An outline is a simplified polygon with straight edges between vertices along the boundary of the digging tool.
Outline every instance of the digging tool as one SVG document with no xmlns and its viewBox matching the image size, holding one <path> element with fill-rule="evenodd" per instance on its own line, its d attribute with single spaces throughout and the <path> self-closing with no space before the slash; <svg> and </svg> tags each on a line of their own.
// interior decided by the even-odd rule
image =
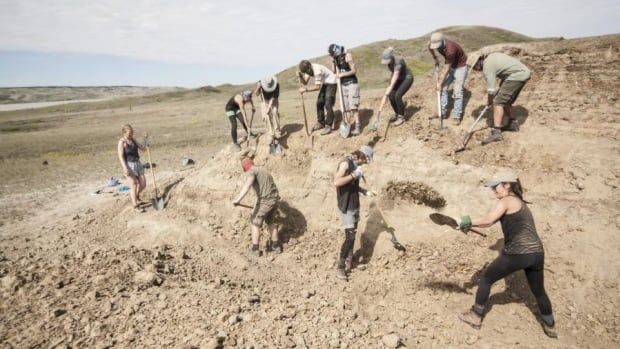
<svg viewBox="0 0 620 349">
<path fill-rule="evenodd" d="M 388 227 L 387 231 L 391 234 L 391 236 L 390 240 L 393 245 L 394 248 L 400 251 L 406 251 L 405 247 L 401 244 L 399 242 L 396 237 L 394 230 L 394 228 L 389 225 L 386 220 L 385 215 L 381 209 L 378 202 L 375 201 L 377 200 L 373 200 L 373 201 L 383 220 Z M 378 194 L 374 191 L 367 189 L 367 191 L 374 193 L 375 197 Z M 361 177 L 366 186 L 367 182 L 364 176 Z"/>
<path fill-rule="evenodd" d="M 254 209 L 255 208 L 249 205 L 238 203 L 234 204 L 234 206 L 236 206 L 250 209 Z"/>
<path fill-rule="evenodd" d="M 252 126 L 253 120 L 255 113 L 255 112 L 253 109 L 249 125 L 248 126 L 248 133 L 246 143 L 246 147 L 250 146 L 249 145 L 249 142 L 252 135 Z"/>
<path fill-rule="evenodd" d="M 153 183 L 155 190 L 155 198 L 151 200 L 152 204 L 153 207 L 157 210 L 161 210 L 164 208 L 165 204 L 164 199 L 159 195 L 159 191 L 157 186 L 153 168 L 153 166 L 149 166 L 152 177 Z M 149 164 L 152 164 L 150 152 L 150 147 L 148 143 L 148 135 L 145 135 L 145 145 L 146 147 Z"/>
<path fill-rule="evenodd" d="M 307 142 L 306 146 L 307 148 L 309 143 L 309 148 L 313 148 L 313 135 L 309 132 L 305 104 L 305 99 L 303 93 L 300 93 L 301 95 L 304 120 L 305 131 L 306 131 L 308 141 Z"/>
<path fill-rule="evenodd" d="M 387 138 L 387 136 L 390 124 L 391 124 L 388 119 L 383 137 L 381 140 L 384 143 Z"/>
<path fill-rule="evenodd" d="M 443 129 L 443 116 L 441 110 L 441 92 L 439 89 L 437 92 L 436 90 L 437 98 L 438 114 L 440 121 L 440 129 Z M 436 84 L 439 84 L 439 65 L 435 65 L 435 72 Z"/>
<path fill-rule="evenodd" d="M 381 121 L 381 114 L 383 107 L 385 103 L 385 96 L 381 101 L 378 112 L 377 111 L 377 116 L 374 121 L 373 124 L 370 129 L 373 131 L 377 131 L 380 125 Z"/>
<path fill-rule="evenodd" d="M 475 126 L 480 120 L 484 115 L 489 108 L 488 104 L 481 112 L 478 117 L 475 121 L 471 126 L 468 132 L 463 141 L 462 146 L 456 149 L 455 152 L 460 152 L 464 150 L 465 150 L 467 144 L 473 133 L 473 129 Z"/>
<path fill-rule="evenodd" d="M 266 113 L 265 117 L 267 118 L 267 122 L 269 129 L 270 134 L 272 139 L 270 144 L 269 145 L 269 153 L 272 154 L 281 154 L 283 151 L 282 147 L 279 142 L 275 137 L 275 133 L 273 125 L 271 118 L 270 111 L 266 109 Z M 264 97 L 261 89 L 260 93 L 259 95 L 262 103 L 265 103 Z"/>
<path fill-rule="evenodd" d="M 351 125 L 348 121 L 344 107 L 344 101 L 343 103 L 344 96 L 340 79 L 338 76 L 337 81 L 337 86 L 340 104 L 340 109 L 342 117 L 342 121 L 339 127 L 339 132 L 342 138 L 348 138 L 350 134 Z M 337 65 L 335 65 L 336 73 L 339 75 L 340 71 Z"/>
<path fill-rule="evenodd" d="M 451 217 L 448 216 L 440 213 L 433 213 L 429 215 L 429 217 L 435 224 L 442 225 L 447 225 L 453 229 L 457 229 L 458 224 L 457 224 L 456 220 Z M 487 235 L 475 229 L 471 228 L 468 230 L 470 231 L 481 236 L 486 237 Z M 463 233 L 467 234 L 467 231 Z"/>
</svg>

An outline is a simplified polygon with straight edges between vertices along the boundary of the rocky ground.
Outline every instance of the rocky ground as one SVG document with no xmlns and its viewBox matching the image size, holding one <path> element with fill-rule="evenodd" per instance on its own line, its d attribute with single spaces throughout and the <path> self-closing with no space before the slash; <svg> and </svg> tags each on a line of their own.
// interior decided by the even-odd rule
<svg viewBox="0 0 620 349">
<path fill-rule="evenodd" d="M 463 125 L 438 131 L 433 90 L 431 75 L 419 77 L 408 97 L 409 120 L 403 126 L 390 128 L 386 142 L 367 129 L 361 136 L 345 140 L 336 135 L 315 138 L 314 148 L 309 150 L 300 119 L 286 124 L 285 155 L 270 157 L 260 137 L 256 163 L 271 170 L 283 199 L 279 215 L 285 252 L 278 254 L 265 250 L 260 258 L 249 257 L 249 210 L 232 207 L 231 201 L 244 182 L 237 154 L 227 147 L 193 167 L 157 173 L 168 202 L 165 210 L 136 214 L 128 205 L 126 195 L 87 195 L 86 191 L 62 193 L 23 221 L 9 221 L 0 228 L 0 344 L 4 348 L 39 347 L 91 348 L 128 347 L 348 348 L 455 347 L 607 348 L 620 346 L 618 231 L 620 227 L 618 189 L 620 183 L 617 62 L 620 36 L 591 38 L 503 46 L 532 68 L 534 74 L 516 104 L 522 131 L 504 134 L 505 141 L 483 147 L 479 145 L 487 130 L 477 131 L 464 152 L 454 153 L 485 99 L 482 77 L 475 72 L 468 87 L 471 92 Z M 495 284 L 481 331 L 472 329 L 458 320 L 457 314 L 471 305 L 481 271 L 502 249 L 501 232 L 498 225 L 486 230 L 487 238 L 435 225 L 428 217 L 430 213 L 483 215 L 493 204 L 493 197 L 481 183 L 500 167 L 512 168 L 520 173 L 546 252 L 545 283 L 554 308 L 559 339 L 548 339 L 541 330 L 535 301 L 521 272 Z M 375 146 L 375 162 L 368 167 L 366 187 L 379 191 L 378 199 L 364 198 L 354 266 L 348 283 L 335 278 L 334 265 L 342 238 L 331 179 L 340 158 L 364 143 Z M 362 114 L 365 127 L 379 101 L 371 94 L 364 98 Z M 302 115 L 298 100 L 286 105 L 288 115 Z M 392 235 L 405 247 L 404 251 L 393 248 Z M 252 205 L 252 196 L 243 201 Z"/>
</svg>

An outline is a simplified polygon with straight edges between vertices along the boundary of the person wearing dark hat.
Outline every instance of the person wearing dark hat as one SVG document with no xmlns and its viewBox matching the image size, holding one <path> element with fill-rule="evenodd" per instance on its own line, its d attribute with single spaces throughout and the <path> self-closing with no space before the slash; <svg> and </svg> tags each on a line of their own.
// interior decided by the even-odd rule
<svg viewBox="0 0 620 349">
<path fill-rule="evenodd" d="M 279 193 L 271 174 L 263 168 L 255 166 L 253 160 L 249 158 L 245 158 L 242 162 L 243 171 L 247 173 L 247 179 L 238 196 L 233 202 L 233 205 L 238 205 L 248 192 L 251 186 L 254 190 L 257 198 L 250 220 L 251 224 L 251 232 L 252 246 L 250 251 L 252 255 L 257 256 L 262 255 L 259 249 L 260 239 L 260 229 L 265 222 L 271 235 L 271 250 L 281 254 L 282 247 L 278 237 L 278 227 L 275 221 L 277 214 L 278 203 L 280 199 Z"/>
<path fill-rule="evenodd" d="M 404 123 L 405 105 L 403 98 L 404 94 L 411 88 L 413 81 L 413 76 L 411 72 L 407 67 L 405 62 L 402 57 L 395 56 L 394 51 L 392 47 L 388 47 L 383 52 L 381 58 L 381 64 L 389 66 L 387 67 L 392 73 L 392 77 L 381 102 L 382 106 L 388 97 L 395 114 L 390 120 L 396 126 L 400 125 Z"/>
<path fill-rule="evenodd" d="M 357 75 L 356 77 L 357 70 L 353 59 L 353 55 L 342 46 L 331 44 L 328 48 L 328 52 L 332 59 L 333 70 L 336 74 L 340 82 L 342 93 L 344 109 L 344 113 L 350 113 L 355 124 L 351 134 L 358 135 L 361 133 L 361 127 L 359 118 L 360 90 Z"/>
<path fill-rule="evenodd" d="M 473 70 L 478 71 L 482 71 L 487 84 L 487 106 L 493 105 L 493 127 L 487 137 L 482 142 L 483 145 L 503 140 L 502 130 L 519 131 L 519 122 L 512 114 L 512 106 L 518 97 L 525 84 L 529 81 L 531 74 L 530 70 L 521 62 L 515 58 L 500 52 L 486 53 L 474 53 L 470 55 L 470 64 Z M 508 125 L 504 128 L 502 127 L 504 115 L 508 116 Z M 496 91 L 496 79 L 500 78 L 500 87 Z"/>
<path fill-rule="evenodd" d="M 339 257 L 337 268 L 337 278 L 347 280 L 347 273 L 350 269 L 352 260 L 360 209 L 359 193 L 369 196 L 377 195 L 374 192 L 361 188 L 359 182 L 364 177 L 364 171 L 362 165 L 372 162 L 374 151 L 370 146 L 364 145 L 360 149 L 353 152 L 341 161 L 334 176 L 334 182 L 337 192 L 337 202 L 345 235 L 344 241 L 341 247 Z"/>
<path fill-rule="evenodd" d="M 242 126 L 248 135 L 247 137 L 256 136 L 248 131 L 248 120 L 245 108 L 246 103 L 250 103 L 253 113 L 256 111 L 252 99 L 252 91 L 247 90 L 231 97 L 225 106 L 225 110 L 231 126 L 231 135 L 234 147 L 238 150 L 242 150 L 237 139 L 237 120 L 240 121 Z"/>
<path fill-rule="evenodd" d="M 497 199 L 495 207 L 485 216 L 473 219 L 469 216 L 464 216 L 457 220 L 457 229 L 467 232 L 471 227 L 489 227 L 500 221 L 504 239 L 503 248 L 499 256 L 490 264 L 486 267 L 482 275 L 473 306 L 458 316 L 460 319 L 474 328 L 480 328 L 492 285 L 499 280 L 506 277 L 515 272 L 524 270 L 530 289 L 536 298 L 542 319 L 543 330 L 548 336 L 553 338 L 557 337 L 551 303 L 544 288 L 544 249 L 537 232 L 532 214 L 523 197 L 523 189 L 517 176 L 509 171 L 500 171 L 484 184 L 491 189 Z"/>
<path fill-rule="evenodd" d="M 280 127 L 279 104 L 279 99 L 280 87 L 276 76 L 264 78 L 257 83 L 255 94 L 261 97 L 261 111 L 263 120 L 267 127 L 270 133 L 271 139 L 278 139 L 282 136 Z"/>
<path fill-rule="evenodd" d="M 463 100 L 464 84 L 468 73 L 467 56 L 461 46 L 456 42 L 447 38 L 441 32 L 436 32 L 431 35 L 428 48 L 435 62 L 436 70 L 440 65 L 435 50 L 444 57 L 445 61 L 444 67 L 440 69 L 436 90 L 441 92 L 441 116 L 445 118 L 448 101 L 448 89 L 454 81 L 453 95 L 454 101 L 454 107 L 452 119 L 454 124 L 458 126 L 461 122 L 463 113 Z"/>
<path fill-rule="evenodd" d="M 297 75 L 301 84 L 305 86 L 309 83 L 310 77 L 314 77 L 315 85 L 312 87 L 300 87 L 298 92 L 303 93 L 314 91 L 319 91 L 316 103 L 317 111 L 317 124 L 313 125 L 312 132 L 324 128 L 320 135 L 327 135 L 331 133 L 334 116 L 333 107 L 336 101 L 337 83 L 335 74 L 325 66 L 319 64 L 311 63 L 307 60 L 303 60 L 299 63 Z"/>
</svg>

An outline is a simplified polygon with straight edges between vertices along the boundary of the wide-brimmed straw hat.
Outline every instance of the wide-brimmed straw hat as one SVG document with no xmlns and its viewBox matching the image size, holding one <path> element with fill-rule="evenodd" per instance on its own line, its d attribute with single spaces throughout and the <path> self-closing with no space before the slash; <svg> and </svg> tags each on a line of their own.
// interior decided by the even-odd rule
<svg viewBox="0 0 620 349">
<path fill-rule="evenodd" d="M 260 84 L 263 91 L 267 93 L 271 93 L 271 92 L 275 91 L 276 87 L 277 87 L 278 81 L 276 76 L 270 76 L 272 77 L 267 77 L 260 80 Z"/>
</svg>

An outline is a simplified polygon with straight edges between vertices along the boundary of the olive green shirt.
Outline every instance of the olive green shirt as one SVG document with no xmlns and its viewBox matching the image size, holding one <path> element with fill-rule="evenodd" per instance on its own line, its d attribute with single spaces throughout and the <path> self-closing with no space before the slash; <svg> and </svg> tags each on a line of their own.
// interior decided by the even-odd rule
<svg viewBox="0 0 620 349">
<path fill-rule="evenodd" d="M 253 167 L 247 174 L 254 177 L 253 187 L 255 191 L 256 195 L 259 200 L 276 200 L 276 201 L 280 199 L 278 190 L 276 186 L 272 176 L 264 169 L 257 167 Z"/>
<path fill-rule="evenodd" d="M 490 94 L 495 92 L 495 82 L 496 78 L 509 81 L 527 81 L 530 77 L 531 74 L 529 69 L 525 65 L 515 58 L 503 53 L 497 52 L 496 53 L 492 53 L 487 56 L 483 63 L 483 74 L 487 83 L 487 90 Z"/>
</svg>

